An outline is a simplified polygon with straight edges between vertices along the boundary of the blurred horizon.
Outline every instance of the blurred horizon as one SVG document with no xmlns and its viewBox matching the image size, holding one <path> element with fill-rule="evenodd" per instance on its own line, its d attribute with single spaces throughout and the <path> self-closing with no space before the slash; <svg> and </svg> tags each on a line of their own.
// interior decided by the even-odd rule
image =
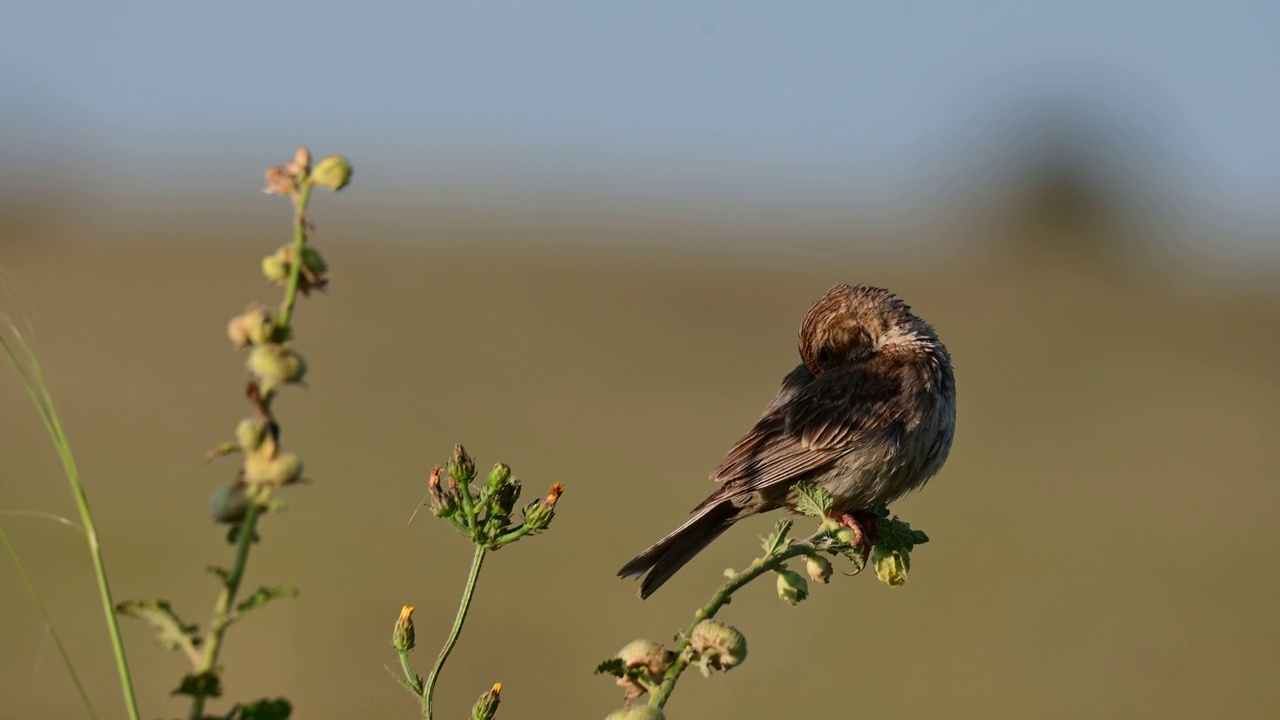
<svg viewBox="0 0 1280 720">
<path fill-rule="evenodd" d="M 769 227 L 779 247 L 818 228 L 877 226 L 896 236 L 930 234 L 938 244 L 964 240 L 953 227 L 1013 201 L 1029 186 L 1057 173 L 1106 204 L 1193 270 L 1220 265 L 1224 273 L 1280 274 L 1280 94 L 1266 91 L 1280 67 L 1280 49 L 1265 30 L 1280 23 L 1280 10 L 1268 3 L 1237 2 L 1169 11 L 1151 0 L 1126 0 L 1091 11 L 1087 6 L 1029 8 L 992 1 L 960 9 L 938 1 L 915 7 L 814 2 L 803 11 L 723 2 L 602 7 L 566 2 L 510 7 L 388 5 L 385 12 L 361 12 L 337 3 L 84 5 L 68 20 L 46 4 L 22 3 L 0 37 L 0 161 L 9 202 L 29 202 L 32 192 L 77 193 L 98 209 L 136 215 L 140 203 L 202 204 L 210 191 L 240 182 L 299 144 L 352 156 L 361 182 L 352 194 L 392 217 L 420 205 L 450 216 L 538 213 L 710 222 L 726 229 Z"/>
</svg>

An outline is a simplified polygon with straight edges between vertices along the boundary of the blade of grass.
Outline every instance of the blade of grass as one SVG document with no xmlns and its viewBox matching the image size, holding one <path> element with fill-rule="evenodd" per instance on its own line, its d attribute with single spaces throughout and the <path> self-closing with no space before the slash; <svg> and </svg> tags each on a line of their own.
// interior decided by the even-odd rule
<svg viewBox="0 0 1280 720">
<path fill-rule="evenodd" d="M 84 688 L 79 676 L 41 597 L 24 566 L 6 531 L 0 525 L 0 540 L 4 545 L 26 589 L 36 606 L 53 639 L 63 663 L 70 675 L 72 680 L 90 718 L 96 720 L 97 714 Z"/>
<path fill-rule="evenodd" d="M 100 597 L 108 629 L 127 712 L 131 720 L 141 720 L 105 567 L 105 563 L 99 542 L 94 521 L 73 455 L 50 392 L 41 372 L 34 350 L 15 324 L 10 321 L 10 330 L 28 361 L 29 369 L 23 365 L 6 339 L 0 334 L 0 346 L 39 413 L 57 451 L 77 505 L 95 573 Z"/>
<path fill-rule="evenodd" d="M 41 511 L 8 509 L 0 509 L 0 515 L 7 515 L 17 517 L 31 517 L 49 520 L 76 530 L 83 534 L 83 529 L 67 518 L 56 514 Z"/>
</svg>

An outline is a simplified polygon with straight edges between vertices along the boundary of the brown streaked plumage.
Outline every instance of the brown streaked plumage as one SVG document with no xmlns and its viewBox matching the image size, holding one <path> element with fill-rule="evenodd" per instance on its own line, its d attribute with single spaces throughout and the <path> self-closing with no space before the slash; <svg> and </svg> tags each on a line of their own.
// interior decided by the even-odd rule
<svg viewBox="0 0 1280 720">
<path fill-rule="evenodd" d="M 889 291 L 869 285 L 834 286 L 807 311 L 797 341 L 802 362 L 783 379 L 782 387 L 752 429 L 736 443 L 710 477 L 722 485 L 694 509 L 688 521 L 625 565 L 618 573 L 622 577 L 645 575 L 638 594 L 646 598 L 738 519 L 790 505 L 792 487 L 802 479 L 819 485 L 833 496 L 836 511 L 849 512 L 877 504 L 887 504 L 926 483 L 945 463 L 954 436 L 955 386 L 949 354 L 931 326 L 913 314 L 910 308 Z"/>
</svg>

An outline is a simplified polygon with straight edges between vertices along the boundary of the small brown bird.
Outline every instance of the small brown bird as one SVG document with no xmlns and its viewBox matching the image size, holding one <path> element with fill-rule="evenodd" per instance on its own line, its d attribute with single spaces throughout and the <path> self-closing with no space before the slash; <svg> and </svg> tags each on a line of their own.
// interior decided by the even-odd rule
<svg viewBox="0 0 1280 720">
<path fill-rule="evenodd" d="M 638 594 L 646 598 L 737 520 L 794 504 L 793 485 L 804 480 L 824 488 L 834 498 L 833 516 L 861 533 L 854 511 L 878 504 L 887 504 L 923 485 L 942 468 L 953 442 L 955 417 L 955 388 L 950 356 L 932 327 L 887 289 L 840 284 L 828 291 L 806 314 L 797 341 L 802 362 L 784 378 L 781 389 L 752 429 L 739 440 L 710 477 L 722 485 L 692 511 L 693 517 L 625 565 L 618 573 L 620 577 L 645 575 Z"/>
</svg>

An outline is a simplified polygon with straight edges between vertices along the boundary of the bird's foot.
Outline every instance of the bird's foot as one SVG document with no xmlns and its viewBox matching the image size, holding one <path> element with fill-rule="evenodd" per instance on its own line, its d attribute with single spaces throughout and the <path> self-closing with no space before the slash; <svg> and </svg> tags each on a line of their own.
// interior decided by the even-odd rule
<svg viewBox="0 0 1280 720">
<path fill-rule="evenodd" d="M 854 534 L 852 545 L 859 548 L 861 555 L 861 562 L 857 572 L 851 573 L 856 575 L 866 565 L 873 547 L 879 536 L 879 518 L 873 513 L 863 510 L 852 511 L 828 511 L 828 516 L 835 521 L 842 527 L 850 529 Z"/>
</svg>

